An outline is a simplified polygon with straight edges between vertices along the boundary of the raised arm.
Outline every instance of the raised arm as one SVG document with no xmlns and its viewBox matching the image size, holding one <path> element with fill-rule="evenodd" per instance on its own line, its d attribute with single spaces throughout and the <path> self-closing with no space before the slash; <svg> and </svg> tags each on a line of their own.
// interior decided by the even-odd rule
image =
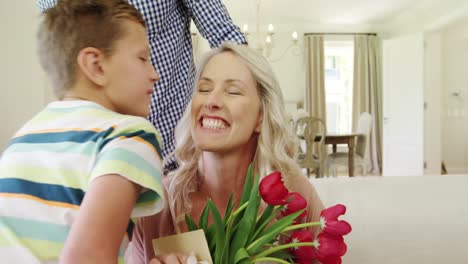
<svg viewBox="0 0 468 264">
<path fill-rule="evenodd" d="M 221 0 L 183 0 L 184 5 L 186 6 L 197 28 L 205 39 L 207 39 L 211 47 L 217 47 L 222 43 L 226 41 L 231 41 L 242 44 L 246 44 L 248 42 L 240 31 L 239 27 L 234 24 L 226 8 Z"/>
</svg>

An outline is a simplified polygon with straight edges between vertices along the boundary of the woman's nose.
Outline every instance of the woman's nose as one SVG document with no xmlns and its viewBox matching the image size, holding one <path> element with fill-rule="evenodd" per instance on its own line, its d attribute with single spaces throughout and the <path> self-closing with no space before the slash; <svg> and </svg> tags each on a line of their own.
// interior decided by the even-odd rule
<svg viewBox="0 0 468 264">
<path fill-rule="evenodd" d="M 222 108 L 223 102 L 223 100 L 222 93 L 219 92 L 215 90 L 213 90 L 207 97 L 205 103 L 205 107 L 209 109 L 209 110 L 213 110 Z"/>
</svg>

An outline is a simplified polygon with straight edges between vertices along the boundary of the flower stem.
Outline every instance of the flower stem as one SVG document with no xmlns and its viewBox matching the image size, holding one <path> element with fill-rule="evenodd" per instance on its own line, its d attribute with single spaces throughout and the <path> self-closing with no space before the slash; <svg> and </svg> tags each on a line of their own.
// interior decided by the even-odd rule
<svg viewBox="0 0 468 264">
<path fill-rule="evenodd" d="M 321 222 L 319 221 L 317 222 L 310 222 L 294 225 L 289 226 L 284 229 L 283 232 L 285 232 L 302 228 L 316 226 L 320 226 L 321 224 Z"/>
<path fill-rule="evenodd" d="M 316 247 L 317 245 L 318 244 L 314 241 L 315 242 L 303 242 L 291 243 L 280 245 L 273 247 L 269 248 L 269 249 L 264 251 L 256 256 L 255 257 L 253 260 L 255 263 L 257 260 L 257 259 L 265 257 L 277 251 L 289 248 L 305 246 L 311 246 Z"/>
<path fill-rule="evenodd" d="M 246 208 L 249 202 L 248 201 L 246 202 L 232 213 L 229 217 L 227 221 L 227 223 L 231 222 L 232 218 L 239 214 L 240 212 Z"/>
<path fill-rule="evenodd" d="M 258 258 L 254 259 L 252 263 L 263 262 L 271 262 L 285 264 L 289 264 L 291 263 L 284 260 L 278 258 L 268 257 L 261 257 L 263 258 Z"/>
<path fill-rule="evenodd" d="M 266 219 L 265 220 L 260 227 L 256 228 L 256 230 L 252 238 L 253 239 L 257 238 L 257 237 L 271 221 L 283 207 L 284 206 L 275 206 L 274 205 L 272 214 Z M 257 223 L 258 221 L 260 219 L 257 219 Z M 251 242 L 250 240 L 249 242 Z"/>
</svg>

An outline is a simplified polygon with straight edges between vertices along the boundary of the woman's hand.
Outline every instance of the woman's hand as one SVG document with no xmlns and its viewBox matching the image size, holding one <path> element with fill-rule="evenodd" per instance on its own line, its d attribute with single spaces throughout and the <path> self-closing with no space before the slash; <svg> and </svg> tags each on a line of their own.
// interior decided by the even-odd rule
<svg viewBox="0 0 468 264">
<path fill-rule="evenodd" d="M 189 256 L 182 254 L 170 254 L 166 255 L 161 255 L 156 257 L 151 260 L 149 264 L 208 264 L 208 262 L 204 261 L 197 261 L 196 257 L 193 255 L 189 255 Z"/>
<path fill-rule="evenodd" d="M 173 253 L 174 254 L 162 255 L 157 256 L 151 260 L 149 264 L 187 264 L 190 256 L 188 256 L 183 254 Z"/>
</svg>

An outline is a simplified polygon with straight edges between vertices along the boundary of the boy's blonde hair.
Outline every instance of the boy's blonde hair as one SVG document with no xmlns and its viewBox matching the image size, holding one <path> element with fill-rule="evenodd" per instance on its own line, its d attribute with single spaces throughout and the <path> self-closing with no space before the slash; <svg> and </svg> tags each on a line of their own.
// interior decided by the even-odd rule
<svg viewBox="0 0 468 264">
<path fill-rule="evenodd" d="M 88 47 L 93 47 L 99 49 L 107 56 L 112 55 L 115 44 L 125 33 L 121 23 L 123 19 L 131 20 L 145 26 L 142 15 L 132 6 L 124 0 L 59 0 L 55 6 L 45 11 L 42 16 L 42 20 L 37 34 L 38 42 L 38 56 L 41 65 L 50 78 L 56 96 L 61 99 L 76 81 L 77 65 L 77 57 L 81 49 Z"/>
<path fill-rule="evenodd" d="M 201 61 L 197 70 L 195 85 L 196 87 L 205 67 L 212 58 L 218 54 L 225 52 L 230 52 L 240 59 L 245 66 L 247 66 L 257 83 L 257 88 L 260 95 L 262 120 L 261 129 L 258 139 L 255 156 L 253 161 L 256 172 L 263 177 L 275 170 L 283 172 L 283 177 L 291 179 L 302 175 L 300 168 L 295 160 L 298 148 L 297 137 L 289 127 L 285 109 L 283 96 L 279 84 L 269 63 L 262 55 L 248 46 L 231 43 L 224 43 L 218 48 L 207 53 Z M 168 174 L 172 179 L 169 189 L 169 201 L 174 218 L 179 222 L 184 219 L 184 214 L 189 212 L 192 205 L 189 194 L 197 189 L 199 161 L 202 151 L 196 147 L 191 134 L 192 119 L 190 102 L 176 128 L 176 148 L 174 154 L 180 166 L 178 169 Z"/>
</svg>

